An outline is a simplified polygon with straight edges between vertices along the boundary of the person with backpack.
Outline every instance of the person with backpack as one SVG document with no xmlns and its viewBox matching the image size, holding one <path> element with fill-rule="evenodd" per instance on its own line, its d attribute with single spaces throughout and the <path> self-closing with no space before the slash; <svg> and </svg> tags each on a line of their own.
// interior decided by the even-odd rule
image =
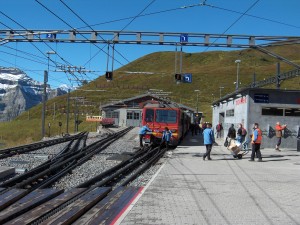
<svg viewBox="0 0 300 225">
<path fill-rule="evenodd" d="M 242 141 L 241 139 L 242 143 L 241 141 L 242 144 L 245 140 L 247 135 L 247 131 L 243 126 L 242 128 Z"/>
<path fill-rule="evenodd" d="M 246 130 L 240 122 L 239 127 L 237 133 L 237 139 L 236 137 L 237 141 L 240 141 L 238 142 L 243 143 L 245 140 L 246 134 L 247 136 L 247 132 Z"/>
<path fill-rule="evenodd" d="M 232 138 L 230 139 L 235 139 L 236 137 L 236 131 L 234 127 L 234 124 L 231 124 L 231 126 L 228 131 L 227 137 Z"/>
</svg>

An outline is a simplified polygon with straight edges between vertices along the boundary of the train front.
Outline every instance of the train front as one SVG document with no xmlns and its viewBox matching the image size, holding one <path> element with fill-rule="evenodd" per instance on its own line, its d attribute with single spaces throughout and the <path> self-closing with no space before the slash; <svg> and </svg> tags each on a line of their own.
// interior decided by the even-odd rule
<svg viewBox="0 0 300 225">
<path fill-rule="evenodd" d="M 159 145 L 161 141 L 164 129 L 167 127 L 172 132 L 172 136 L 169 145 L 173 146 L 177 146 L 179 142 L 180 136 L 179 122 L 180 120 L 180 110 L 177 108 L 170 108 L 150 107 L 145 107 L 143 110 L 143 119 L 142 123 L 143 125 L 148 124 L 150 129 L 152 130 L 152 132 L 148 132 L 144 137 L 143 141 L 146 145 L 151 143 L 155 145 Z"/>
</svg>

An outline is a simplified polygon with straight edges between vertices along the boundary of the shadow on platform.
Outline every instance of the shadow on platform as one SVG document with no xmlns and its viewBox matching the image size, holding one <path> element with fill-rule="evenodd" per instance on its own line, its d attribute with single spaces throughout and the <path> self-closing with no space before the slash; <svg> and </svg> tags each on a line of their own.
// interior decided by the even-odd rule
<svg viewBox="0 0 300 225">
<path fill-rule="evenodd" d="M 203 137 L 203 135 L 201 134 L 194 135 L 192 136 L 190 132 L 184 137 L 184 138 L 180 144 L 180 146 L 204 146 Z"/>
</svg>

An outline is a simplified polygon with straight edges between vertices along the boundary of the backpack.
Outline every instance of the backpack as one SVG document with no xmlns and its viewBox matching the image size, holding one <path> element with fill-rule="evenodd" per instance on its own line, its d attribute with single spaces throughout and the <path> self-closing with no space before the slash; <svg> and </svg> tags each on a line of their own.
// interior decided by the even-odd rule
<svg viewBox="0 0 300 225">
<path fill-rule="evenodd" d="M 245 128 L 242 128 L 242 136 L 246 136 L 247 134 L 247 132 Z"/>
</svg>

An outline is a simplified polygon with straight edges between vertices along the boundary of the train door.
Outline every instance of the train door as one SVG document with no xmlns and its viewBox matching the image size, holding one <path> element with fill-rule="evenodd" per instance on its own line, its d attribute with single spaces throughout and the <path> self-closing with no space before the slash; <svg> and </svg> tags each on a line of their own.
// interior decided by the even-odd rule
<svg viewBox="0 0 300 225">
<path fill-rule="evenodd" d="M 126 126 L 130 126 L 139 127 L 141 124 L 141 111 L 137 111 L 135 110 L 133 111 L 127 111 L 126 122 Z"/>
</svg>

